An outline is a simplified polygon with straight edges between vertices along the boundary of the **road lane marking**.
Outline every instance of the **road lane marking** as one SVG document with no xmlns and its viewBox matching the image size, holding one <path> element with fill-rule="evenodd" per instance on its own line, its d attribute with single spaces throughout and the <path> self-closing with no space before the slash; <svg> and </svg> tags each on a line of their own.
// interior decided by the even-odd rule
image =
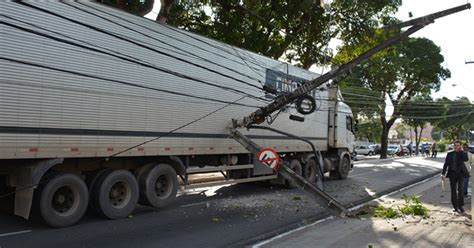
<svg viewBox="0 0 474 248">
<path fill-rule="evenodd" d="M 210 203 L 209 204 L 213 201 L 204 201 L 206 202 L 193 203 L 180 206 L 181 208 L 194 206 L 204 204 Z"/>
<path fill-rule="evenodd" d="M 407 182 L 394 181 L 388 180 L 386 180 L 376 179 L 360 177 L 353 177 L 352 175 L 352 178 L 355 178 L 360 179 L 367 182 L 369 181 L 373 181 L 383 183 L 395 184 L 399 185 Z"/>
<path fill-rule="evenodd" d="M 381 171 L 369 171 L 371 172 L 356 173 L 351 173 L 350 175 L 351 177 L 355 176 L 366 175 L 376 173 L 383 172 Z"/>
<path fill-rule="evenodd" d="M 323 219 L 317 221 L 308 225 L 303 226 L 293 230 L 283 233 L 272 238 L 261 242 L 250 247 L 254 248 L 258 248 L 261 247 L 278 239 L 286 236 L 296 232 L 307 228 L 335 218 L 334 216 L 330 216 Z"/>
<path fill-rule="evenodd" d="M 28 233 L 32 232 L 32 230 L 22 230 L 24 231 L 20 231 L 7 233 L 0 234 L 0 237 L 4 237 L 9 236 L 21 234 Z"/>
</svg>

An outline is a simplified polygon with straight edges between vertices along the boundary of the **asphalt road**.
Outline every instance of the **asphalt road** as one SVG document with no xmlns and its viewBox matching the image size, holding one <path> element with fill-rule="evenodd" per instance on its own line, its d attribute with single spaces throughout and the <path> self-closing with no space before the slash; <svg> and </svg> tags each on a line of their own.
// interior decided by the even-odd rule
<svg viewBox="0 0 474 248">
<path fill-rule="evenodd" d="M 35 219 L 27 221 L 6 213 L 0 213 L 0 248 L 19 247 L 165 247 L 239 247 L 250 244 L 326 216 L 327 212 L 314 201 L 296 189 L 286 189 L 261 183 L 253 183 L 210 188 L 181 192 L 174 204 L 164 209 L 154 209 L 140 206 L 129 219 L 117 220 L 104 220 L 90 214 L 76 226 L 60 229 L 51 229 Z M 346 180 L 326 180 L 325 190 L 347 206 L 356 205 L 369 199 L 408 185 L 439 172 L 442 167 L 443 158 L 434 159 L 417 158 L 399 158 L 380 161 L 373 159 L 356 162 L 354 169 Z"/>
</svg>

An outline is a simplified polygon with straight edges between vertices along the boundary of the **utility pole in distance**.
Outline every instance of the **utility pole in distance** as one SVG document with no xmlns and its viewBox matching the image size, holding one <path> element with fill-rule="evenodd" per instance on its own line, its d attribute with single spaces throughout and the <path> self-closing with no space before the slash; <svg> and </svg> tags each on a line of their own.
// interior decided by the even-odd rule
<svg viewBox="0 0 474 248">
<path fill-rule="evenodd" d="M 470 177 L 471 183 L 471 214 L 474 213 L 474 196 L 473 198 L 474 190 L 474 177 L 472 176 Z M 474 64 L 474 61 L 465 61 L 465 64 Z M 470 227 L 474 228 L 474 218 L 471 218 L 472 226 Z M 468 143 L 470 143 L 470 138 L 468 138 Z M 469 131 L 470 133 L 470 130 Z"/>
</svg>

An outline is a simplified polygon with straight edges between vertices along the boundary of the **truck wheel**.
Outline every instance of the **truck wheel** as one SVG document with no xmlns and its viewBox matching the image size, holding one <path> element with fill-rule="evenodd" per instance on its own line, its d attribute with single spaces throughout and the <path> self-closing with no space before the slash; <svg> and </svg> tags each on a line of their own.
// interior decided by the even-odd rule
<svg viewBox="0 0 474 248">
<path fill-rule="evenodd" d="M 315 159 L 313 158 L 312 158 L 306 163 L 305 172 L 305 178 L 312 183 L 318 187 L 318 188 L 323 189 L 323 179 L 322 179 L 324 175 L 322 174 L 320 168 L 319 170 L 318 165 Z"/>
<path fill-rule="evenodd" d="M 290 161 L 289 168 L 291 169 L 297 174 L 302 176 L 302 166 L 300 162 L 296 159 L 294 159 Z M 296 185 L 287 180 L 285 180 L 285 186 L 288 188 L 296 188 Z"/>
<path fill-rule="evenodd" d="M 305 170 L 304 177 L 309 181 L 312 183 L 315 183 L 317 179 L 318 175 L 318 166 L 316 162 L 313 158 L 312 158 L 308 160 L 308 161 L 305 165 Z"/>
<path fill-rule="evenodd" d="M 334 171 L 331 173 L 331 177 L 334 177 L 338 179 L 344 179 L 348 176 L 350 168 L 350 161 L 348 157 L 346 156 L 344 156 L 341 161 L 339 166 L 338 170 Z"/>
<path fill-rule="evenodd" d="M 177 175 L 175 170 L 171 166 L 167 164 L 160 164 L 152 167 L 141 176 L 139 181 L 140 191 L 140 201 L 148 205 L 153 207 L 160 208 L 165 206 L 171 203 L 175 198 L 177 193 L 178 187 Z"/>
<path fill-rule="evenodd" d="M 84 181 L 79 176 L 68 173 L 56 173 L 41 183 L 38 189 L 37 198 L 37 202 L 40 214 L 43 220 L 51 227 L 64 227 L 72 225 L 78 222 L 84 215 L 87 209 L 89 199 L 89 195 L 87 187 Z"/>
<path fill-rule="evenodd" d="M 92 190 L 96 184 L 98 179 L 103 174 L 114 169 L 109 168 L 101 168 L 92 172 L 88 175 L 86 177 L 85 182 L 89 190 L 89 194 L 91 195 L 92 194 Z"/>
<path fill-rule="evenodd" d="M 129 216 L 134 210 L 138 200 L 139 191 L 138 188 L 138 184 L 133 174 L 125 170 L 111 170 L 102 174 L 97 180 L 91 192 L 91 203 L 93 207 L 99 215 L 112 219 L 120 219 Z"/>
</svg>

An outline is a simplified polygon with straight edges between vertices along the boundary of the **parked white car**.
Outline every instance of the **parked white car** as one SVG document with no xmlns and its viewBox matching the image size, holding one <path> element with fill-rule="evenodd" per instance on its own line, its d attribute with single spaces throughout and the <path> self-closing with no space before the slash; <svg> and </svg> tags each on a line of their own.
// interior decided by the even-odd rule
<svg viewBox="0 0 474 248">
<path fill-rule="evenodd" d="M 361 146 L 356 146 L 355 150 L 356 154 L 361 155 L 368 155 L 370 156 L 375 154 L 374 150 L 369 146 L 363 145 L 359 145 Z"/>
<path fill-rule="evenodd" d="M 390 155 L 394 155 L 397 151 L 399 149 L 399 145 L 388 145 L 387 150 L 387 154 Z"/>
</svg>

